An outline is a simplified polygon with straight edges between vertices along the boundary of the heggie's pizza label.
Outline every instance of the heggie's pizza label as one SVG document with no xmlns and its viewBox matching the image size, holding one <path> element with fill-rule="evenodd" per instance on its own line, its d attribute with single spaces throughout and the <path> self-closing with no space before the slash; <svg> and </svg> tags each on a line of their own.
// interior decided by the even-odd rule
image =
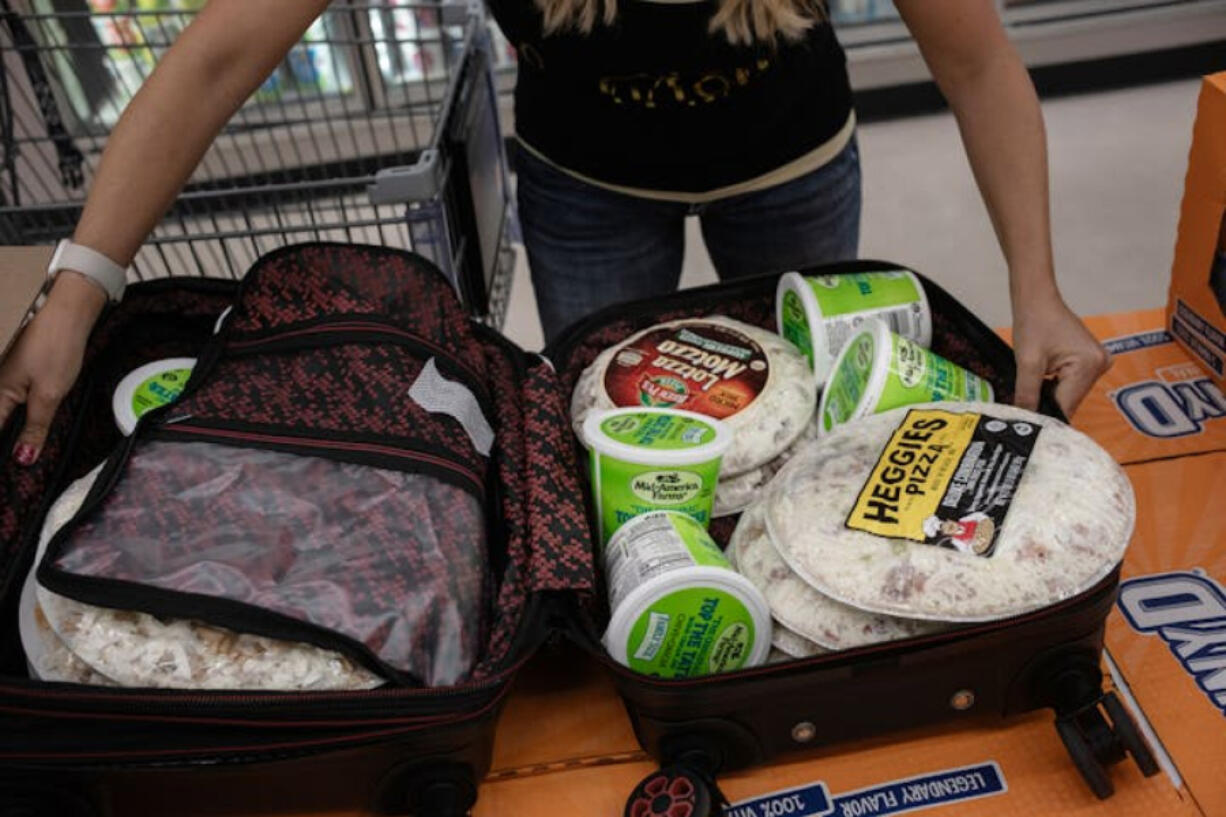
<svg viewBox="0 0 1226 817">
<path fill-rule="evenodd" d="M 763 349 L 745 334 L 730 328 L 708 323 L 695 322 L 652 331 L 619 349 L 605 370 L 604 385 L 609 398 L 619 407 L 644 406 L 684 409 L 722 420 L 744 409 L 763 391 L 769 375 L 769 364 Z"/>
<path fill-rule="evenodd" d="M 846 527 L 892 538 L 907 539 L 985 557 L 992 556 L 1000 531 L 1042 426 L 1020 420 L 1008 421 L 985 415 L 934 410 L 911 410 L 893 434 L 870 475 L 846 523 Z"/>
</svg>

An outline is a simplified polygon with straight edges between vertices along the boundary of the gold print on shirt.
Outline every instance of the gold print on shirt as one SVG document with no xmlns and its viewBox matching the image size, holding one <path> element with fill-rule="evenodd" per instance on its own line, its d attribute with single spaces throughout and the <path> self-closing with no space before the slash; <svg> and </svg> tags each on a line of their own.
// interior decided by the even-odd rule
<svg viewBox="0 0 1226 817">
<path fill-rule="evenodd" d="M 729 97 L 735 90 L 748 86 L 754 78 L 766 72 L 772 65 L 767 58 L 759 58 L 753 65 L 729 70 L 715 69 L 685 76 L 676 71 L 657 75 L 642 73 L 630 75 L 605 77 L 599 80 L 599 93 L 611 98 L 615 104 L 638 106 L 650 109 L 684 107 L 695 107 L 701 104 L 710 104 Z"/>
<path fill-rule="evenodd" d="M 539 71 L 544 71 L 544 60 L 536 46 L 529 42 L 523 42 L 516 47 L 517 57 L 521 63 Z"/>
</svg>

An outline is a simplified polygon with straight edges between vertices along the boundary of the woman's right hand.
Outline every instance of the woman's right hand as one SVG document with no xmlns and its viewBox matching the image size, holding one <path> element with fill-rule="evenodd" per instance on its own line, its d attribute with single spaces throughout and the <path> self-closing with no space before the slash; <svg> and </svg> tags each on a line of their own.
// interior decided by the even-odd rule
<svg viewBox="0 0 1226 817">
<path fill-rule="evenodd" d="M 59 404 L 72 387 L 81 369 L 86 343 L 95 321 L 106 303 L 106 297 L 101 288 L 84 277 L 66 270 L 59 274 L 43 307 L 23 329 L 9 355 L 0 366 L 0 429 L 4 426 L 19 405 L 26 404 L 25 421 L 11 455 L 19 465 L 28 466 L 37 461 Z"/>
</svg>

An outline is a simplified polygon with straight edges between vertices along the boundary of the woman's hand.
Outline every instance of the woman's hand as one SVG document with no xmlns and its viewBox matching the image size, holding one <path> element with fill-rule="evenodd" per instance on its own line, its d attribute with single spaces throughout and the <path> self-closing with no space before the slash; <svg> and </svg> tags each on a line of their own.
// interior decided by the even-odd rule
<svg viewBox="0 0 1226 817">
<path fill-rule="evenodd" d="M 1056 378 L 1055 398 L 1066 416 L 1071 416 L 1097 380 L 1110 366 L 1110 357 L 1076 314 L 1072 312 L 1054 290 L 1040 298 L 1015 299 L 1014 320 L 1014 347 L 1017 364 L 1017 377 L 1015 389 L 1015 405 L 1032 410 L 1037 408 L 1042 381 L 1048 377 Z"/>
<path fill-rule="evenodd" d="M 131 259 L 182 187 L 213 140 L 235 110 L 263 82 L 326 6 L 329 0 L 210 0 L 167 52 L 127 108 L 107 142 L 73 240 L 124 264 Z M 27 406 L 26 421 L 12 456 L 25 466 L 37 460 L 56 410 L 79 373 L 88 335 L 106 300 L 102 290 L 81 276 L 66 271 L 59 275 L 44 307 L 25 329 L 0 371 L 0 427 L 21 403 Z"/>
<path fill-rule="evenodd" d="M 94 322 L 106 303 L 106 297 L 101 288 L 76 273 L 65 271 L 58 276 L 44 306 L 23 330 L 11 352 L 0 367 L 0 427 L 4 426 L 17 407 L 24 403 L 27 408 L 25 422 L 12 453 L 17 463 L 24 466 L 32 465 L 39 457 L 52 421 L 61 401 L 71 388 L 80 371 L 86 343 Z"/>
<path fill-rule="evenodd" d="M 1040 106 L 1028 73 L 1006 35 L 992 0 L 896 0 L 896 4 L 957 119 L 968 157 L 1010 271 L 1010 294 L 1013 305 L 1015 351 L 1018 363 L 1016 401 L 1019 406 L 1036 409 L 1043 378 L 1057 378 L 1056 399 L 1069 416 L 1109 364 L 1104 350 L 1060 297 L 1053 271 L 1045 129 Z"/>
</svg>

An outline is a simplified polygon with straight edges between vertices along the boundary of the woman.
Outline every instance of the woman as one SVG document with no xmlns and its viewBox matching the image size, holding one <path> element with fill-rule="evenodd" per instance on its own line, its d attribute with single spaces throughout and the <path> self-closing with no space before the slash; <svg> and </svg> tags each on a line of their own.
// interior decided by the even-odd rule
<svg viewBox="0 0 1226 817">
<path fill-rule="evenodd" d="M 598 306 L 673 289 L 680 274 L 684 215 L 698 213 L 716 269 L 725 277 L 795 268 L 855 256 L 859 218 L 859 165 L 844 57 L 817 0 L 492 0 L 493 12 L 520 54 L 516 128 L 520 138 L 519 195 L 525 240 L 546 336 Z M 1004 34 L 992 0 L 895 0 L 955 116 L 1009 269 L 1018 370 L 1017 403 L 1034 408 L 1043 378 L 1056 377 L 1056 398 L 1071 413 L 1107 365 L 1105 353 L 1059 295 L 1052 268 L 1044 128 L 1033 84 Z M 323 0 L 211 0 L 168 53 L 133 100 L 112 134 L 73 240 L 121 264 L 128 263 L 228 118 L 275 67 L 327 3 Z M 13 454 L 21 465 L 35 462 L 59 401 L 77 377 L 88 333 L 106 300 L 95 282 L 65 270 L 0 371 L 0 424 L 23 402 L 28 413 Z"/>
</svg>

